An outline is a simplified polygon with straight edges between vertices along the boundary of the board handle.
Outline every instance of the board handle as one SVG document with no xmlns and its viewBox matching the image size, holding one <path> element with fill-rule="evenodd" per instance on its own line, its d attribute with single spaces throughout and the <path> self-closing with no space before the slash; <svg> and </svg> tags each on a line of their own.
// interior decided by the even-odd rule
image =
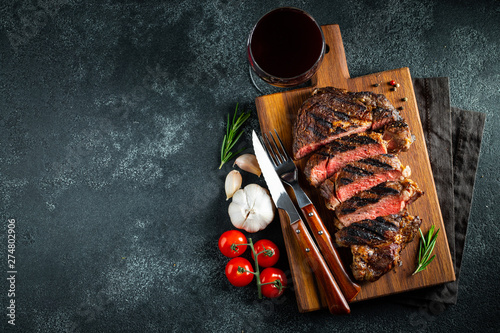
<svg viewBox="0 0 500 333">
<path fill-rule="evenodd" d="M 311 82 L 313 87 L 322 87 L 335 85 L 335 87 L 347 89 L 347 81 L 350 77 L 347 65 L 345 51 L 343 44 L 339 26 L 337 25 L 323 25 L 322 28 L 325 39 L 326 47 L 325 56 L 315 75 L 312 77 Z"/>
</svg>

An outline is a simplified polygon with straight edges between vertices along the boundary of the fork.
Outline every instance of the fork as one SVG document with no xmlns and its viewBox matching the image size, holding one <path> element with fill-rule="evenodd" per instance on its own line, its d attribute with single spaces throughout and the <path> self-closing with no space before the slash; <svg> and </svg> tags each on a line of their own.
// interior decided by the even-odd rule
<svg viewBox="0 0 500 333">
<path fill-rule="evenodd" d="M 344 295 L 347 301 L 351 302 L 361 289 L 360 286 L 353 282 L 347 273 L 345 268 L 335 247 L 333 246 L 330 235 L 312 202 L 300 186 L 298 182 L 298 170 L 295 164 L 288 154 L 280 137 L 274 128 L 275 136 L 269 131 L 270 138 L 265 133 L 263 136 L 266 143 L 265 147 L 278 175 L 283 182 L 293 188 L 297 201 L 312 232 L 320 250 L 324 257 L 333 275 Z"/>
</svg>

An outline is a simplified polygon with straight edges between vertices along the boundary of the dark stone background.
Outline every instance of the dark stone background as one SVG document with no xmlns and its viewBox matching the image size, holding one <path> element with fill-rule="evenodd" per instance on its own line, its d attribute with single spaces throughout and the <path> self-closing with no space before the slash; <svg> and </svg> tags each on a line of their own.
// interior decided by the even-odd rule
<svg viewBox="0 0 500 333">
<path fill-rule="evenodd" d="M 4 1 L 0 5 L 0 218 L 2 222 L 0 292 L 2 326 L 17 332 L 219 332 L 406 331 L 496 331 L 500 322 L 498 241 L 499 237 L 498 176 L 500 51 L 500 3 L 496 1 L 262 1 L 165 1 L 161 2 L 56 0 Z M 241 146 L 250 145 L 250 129 L 259 127 L 253 99 L 258 95 L 249 78 L 245 47 L 247 35 L 258 18 L 271 8 L 289 5 L 308 10 L 320 24 L 340 24 L 351 77 L 407 66 L 414 77 L 449 76 L 452 106 L 487 113 L 487 118 L 461 278 L 459 303 L 437 316 L 431 307 L 416 309 L 381 299 L 353 305 L 350 317 L 333 317 L 326 311 L 298 314 L 293 291 L 275 301 L 257 302 L 255 287 L 233 288 L 224 277 L 225 258 L 216 250 L 219 234 L 233 227 L 228 217 L 223 185 L 231 164 L 217 170 L 226 115 L 234 110 L 236 103 L 254 113 Z M 16 292 L 17 316 L 15 329 L 6 323 L 7 285 L 6 281 L 7 219 L 16 218 Z M 275 220 L 268 229 L 253 235 L 254 240 L 268 237 L 283 246 L 279 223 Z M 244 173 L 244 184 L 263 181 Z M 277 265 L 286 271 L 287 263 L 284 257 Z"/>
</svg>

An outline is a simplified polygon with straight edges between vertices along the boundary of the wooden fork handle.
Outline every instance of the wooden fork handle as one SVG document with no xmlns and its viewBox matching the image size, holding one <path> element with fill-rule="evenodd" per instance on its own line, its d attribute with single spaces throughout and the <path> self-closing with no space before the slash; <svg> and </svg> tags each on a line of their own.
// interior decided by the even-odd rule
<svg viewBox="0 0 500 333">
<path fill-rule="evenodd" d="M 317 243 L 321 253 L 326 261 L 335 279 L 348 302 L 352 301 L 362 288 L 352 281 L 347 273 L 336 249 L 333 245 L 330 235 L 313 204 L 309 204 L 301 208 L 301 209 L 305 217 Z"/>
<path fill-rule="evenodd" d="M 351 312 L 347 301 L 341 291 L 321 254 L 312 239 L 302 220 L 299 220 L 291 225 L 294 233 L 308 261 L 308 264 L 321 285 L 323 286 L 329 310 L 333 314 L 347 314 Z"/>
</svg>

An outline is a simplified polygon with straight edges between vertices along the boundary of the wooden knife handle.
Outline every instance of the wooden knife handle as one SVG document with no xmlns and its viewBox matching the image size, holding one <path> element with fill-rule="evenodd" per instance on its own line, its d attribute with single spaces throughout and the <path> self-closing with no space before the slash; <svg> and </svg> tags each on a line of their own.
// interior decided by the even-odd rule
<svg viewBox="0 0 500 333">
<path fill-rule="evenodd" d="M 351 312 L 347 301 L 341 291 L 327 265 L 313 241 L 302 220 L 299 221 L 292 224 L 291 226 L 304 253 L 309 262 L 311 269 L 323 287 L 330 312 L 333 314 L 347 314 Z"/>
<path fill-rule="evenodd" d="M 302 207 L 302 210 L 318 246 L 334 277 L 348 302 L 352 301 L 362 288 L 351 280 L 342 262 L 336 249 L 333 245 L 330 235 L 313 204 L 310 204 Z"/>
</svg>

